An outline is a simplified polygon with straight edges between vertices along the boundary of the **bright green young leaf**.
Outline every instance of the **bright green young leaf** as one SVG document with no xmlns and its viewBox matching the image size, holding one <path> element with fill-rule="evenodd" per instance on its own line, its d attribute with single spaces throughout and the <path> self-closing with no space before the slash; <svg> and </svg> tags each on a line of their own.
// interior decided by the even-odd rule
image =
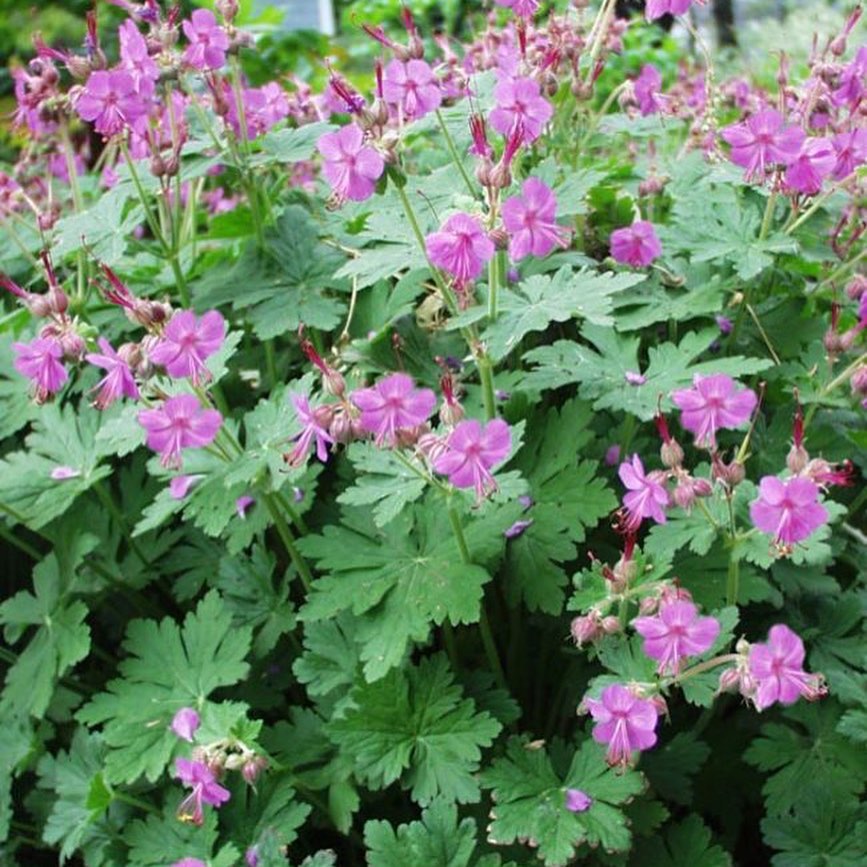
<svg viewBox="0 0 867 867">
<path fill-rule="evenodd" d="M 111 783 L 130 783 L 142 776 L 154 782 L 165 770 L 178 741 L 169 726 L 174 713 L 184 705 L 204 709 L 208 697 L 215 689 L 237 683 L 246 676 L 249 667 L 244 660 L 250 649 L 251 629 L 233 625 L 231 613 L 216 591 L 211 591 L 186 618 L 182 630 L 170 617 L 160 621 L 134 620 L 129 625 L 123 647 L 128 656 L 119 663 L 120 678 L 110 681 L 106 692 L 97 695 L 79 711 L 77 718 L 90 726 L 101 726 L 108 751 L 105 767 L 106 777 Z"/>
<path fill-rule="evenodd" d="M 570 863 L 580 845 L 600 846 L 607 851 L 626 851 L 632 838 L 621 806 L 643 791 L 645 784 L 641 774 L 631 770 L 620 772 L 609 767 L 600 746 L 587 740 L 575 754 L 564 777 L 555 772 L 552 761 L 544 747 L 513 737 L 509 742 L 505 756 L 494 761 L 482 774 L 482 785 L 491 791 L 493 802 L 492 821 L 488 828 L 488 841 L 495 845 L 506 845 L 518 840 L 530 840 L 538 850 L 538 855 L 548 867 Z M 566 790 L 570 788 L 579 789 L 593 799 L 590 808 L 580 814 L 566 809 Z"/>
<path fill-rule="evenodd" d="M 354 706 L 327 726 L 329 736 L 352 761 L 357 778 L 371 788 L 382 789 L 397 781 L 411 792 L 411 798 L 426 806 L 438 795 L 463 804 L 479 800 L 479 786 L 475 775 L 481 759 L 481 748 L 489 746 L 501 729 L 501 724 L 486 712 L 477 712 L 474 701 L 464 698 L 444 655 L 423 659 L 419 665 L 395 670 L 374 683 L 358 686 L 351 695 Z"/>
</svg>

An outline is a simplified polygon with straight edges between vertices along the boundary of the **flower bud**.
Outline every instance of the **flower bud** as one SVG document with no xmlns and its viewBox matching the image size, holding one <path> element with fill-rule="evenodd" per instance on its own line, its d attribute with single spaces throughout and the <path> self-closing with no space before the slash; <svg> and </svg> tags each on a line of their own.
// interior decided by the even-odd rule
<svg viewBox="0 0 867 867">
<path fill-rule="evenodd" d="M 62 316 L 68 310 L 69 300 L 65 292 L 58 286 L 54 286 L 49 289 L 46 297 L 51 313 Z"/>
<path fill-rule="evenodd" d="M 673 469 L 681 465 L 684 457 L 684 453 L 682 448 L 674 438 L 670 438 L 669 440 L 663 443 L 660 450 L 661 460 L 666 467 Z"/>
<path fill-rule="evenodd" d="M 348 413 L 344 411 L 339 411 L 334 414 L 333 419 L 329 427 L 329 433 L 336 442 L 345 445 L 350 443 L 356 438 L 352 419 Z"/>
<path fill-rule="evenodd" d="M 867 293 L 867 276 L 861 275 L 860 274 L 853 277 L 851 281 L 847 285 L 845 290 L 848 297 L 852 300 L 859 300 L 866 291 Z"/>
<path fill-rule="evenodd" d="M 598 612 L 595 609 L 590 611 L 587 615 L 577 617 L 572 620 L 570 627 L 571 636 L 576 646 L 580 648 L 586 644 L 596 641 L 602 634 L 602 621 Z"/>
<path fill-rule="evenodd" d="M 239 5 L 237 0 L 216 0 L 215 4 L 215 8 L 225 21 L 230 24 L 236 16 L 239 10 Z"/>
<path fill-rule="evenodd" d="M 786 466 L 793 475 L 799 475 L 805 468 L 809 460 L 809 455 L 803 445 L 792 445 L 786 459 Z"/>
<path fill-rule="evenodd" d="M 80 362 L 86 353 L 86 344 L 83 338 L 77 332 L 67 329 L 61 332 L 58 336 L 59 342 L 63 350 L 64 357 L 71 362 Z"/>
<path fill-rule="evenodd" d="M 324 393 L 338 398 L 342 398 L 345 392 L 346 385 L 343 376 L 334 368 L 329 367 L 323 372 L 322 379 L 323 389 Z"/>
<path fill-rule="evenodd" d="M 510 168 L 501 161 L 497 165 L 493 167 L 490 173 L 490 186 L 495 189 L 504 189 L 508 187 L 512 184 L 512 174 Z"/>
<path fill-rule="evenodd" d="M 448 427 L 453 427 L 463 420 L 465 414 L 462 406 L 454 400 L 451 401 L 445 400 L 440 407 L 439 416 L 442 423 Z"/>
<path fill-rule="evenodd" d="M 740 687 L 741 675 L 737 668 L 723 670 L 719 678 L 718 693 L 738 691 Z"/>
<path fill-rule="evenodd" d="M 633 559 L 625 560 L 622 556 L 613 568 L 612 572 L 614 577 L 613 588 L 617 592 L 621 592 L 627 588 L 635 579 L 638 573 L 638 565 Z"/>
<path fill-rule="evenodd" d="M 841 57 L 846 53 L 847 47 L 847 42 L 846 37 L 842 34 L 840 34 L 831 41 L 829 48 L 832 54 L 837 57 Z"/>
<path fill-rule="evenodd" d="M 610 615 L 603 618 L 601 624 L 601 628 L 605 634 L 609 635 L 618 633 L 622 631 L 622 625 L 618 617 Z"/>
<path fill-rule="evenodd" d="M 852 375 L 850 381 L 850 385 L 854 394 L 864 395 L 867 394 L 867 365 L 861 365 Z"/>
<path fill-rule="evenodd" d="M 261 772 L 267 768 L 268 763 L 266 757 L 257 755 L 247 760 L 242 766 L 241 771 L 242 776 L 249 785 L 254 785 Z"/>
</svg>

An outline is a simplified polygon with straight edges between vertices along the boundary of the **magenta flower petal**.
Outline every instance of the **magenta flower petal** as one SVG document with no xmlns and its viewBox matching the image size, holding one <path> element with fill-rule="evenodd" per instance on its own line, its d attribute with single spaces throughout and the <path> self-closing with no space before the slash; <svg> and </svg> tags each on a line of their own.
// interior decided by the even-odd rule
<svg viewBox="0 0 867 867">
<path fill-rule="evenodd" d="M 507 137 L 517 129 L 521 129 L 521 139 L 524 144 L 529 144 L 539 137 L 544 127 L 553 116 L 553 107 L 541 94 L 540 86 L 533 78 L 517 78 L 502 79 L 493 90 L 497 106 L 490 112 L 489 121 L 492 128 Z"/>
<path fill-rule="evenodd" d="M 224 341 L 226 329 L 225 321 L 218 311 L 209 311 L 199 318 L 191 310 L 176 311 L 166 327 L 162 337 L 150 353 L 150 359 L 153 363 L 164 367 L 169 375 L 176 378 L 188 378 L 197 386 L 211 377 L 205 365 L 205 360 L 220 349 Z"/>
<path fill-rule="evenodd" d="M 630 226 L 615 230 L 610 237 L 610 244 L 611 254 L 617 262 L 629 265 L 636 268 L 649 266 L 662 252 L 662 247 L 655 230 L 650 222 L 640 220 L 635 222 Z"/>
<path fill-rule="evenodd" d="M 541 257 L 548 255 L 555 247 L 568 245 L 569 231 L 556 223 L 556 198 L 552 190 L 538 178 L 532 177 L 526 180 L 522 187 L 522 195 L 509 198 L 503 203 L 501 212 L 505 229 L 510 234 L 509 249 L 510 258 L 516 262 L 530 255 Z"/>
<path fill-rule="evenodd" d="M 439 231 L 428 235 L 426 241 L 427 252 L 433 264 L 454 277 L 458 285 L 465 285 L 472 282 L 480 276 L 485 265 L 494 255 L 495 247 L 476 218 L 464 213 L 457 213 L 450 217 L 443 225 Z"/>
<path fill-rule="evenodd" d="M 319 138 L 316 147 L 325 160 L 322 171 L 324 176 L 331 186 L 338 201 L 364 201 L 372 195 L 385 167 L 383 158 L 376 149 L 364 145 L 364 133 L 356 124 L 351 123 L 335 132 L 327 133 Z"/>
<path fill-rule="evenodd" d="M 450 483 L 459 488 L 474 488 L 479 499 L 496 489 L 496 483 L 490 471 L 494 466 L 507 458 L 511 448 L 511 434 L 508 424 L 500 419 L 493 419 L 484 427 L 476 420 L 463 421 L 454 428 L 447 438 L 445 451 L 434 459 L 433 465 L 436 472 L 449 477 Z"/>
<path fill-rule="evenodd" d="M 762 179 L 768 169 L 775 165 L 787 166 L 796 160 L 800 152 L 805 136 L 803 131 L 798 127 L 785 127 L 782 115 L 774 109 L 764 109 L 741 123 L 725 127 L 721 133 L 722 137 L 732 148 L 730 156 L 733 163 L 745 168 L 747 179 Z"/>
<path fill-rule="evenodd" d="M 651 748 L 656 742 L 655 730 L 659 713 L 655 704 L 650 700 L 639 698 L 626 687 L 620 684 L 614 684 L 603 689 L 599 700 L 586 698 L 583 703 L 596 723 L 593 730 L 593 738 L 599 743 L 608 745 L 607 760 L 612 765 L 625 765 L 629 763 L 634 752 Z"/>
<path fill-rule="evenodd" d="M 360 423 L 363 429 L 375 435 L 377 445 L 396 445 L 398 431 L 415 429 L 425 423 L 436 406 L 436 395 L 429 389 L 416 389 L 413 379 L 408 374 L 396 373 L 382 379 L 374 387 L 354 391 L 350 399 L 361 411 Z"/>
<path fill-rule="evenodd" d="M 759 711 L 777 702 L 786 705 L 794 704 L 801 696 L 813 701 L 824 693 L 821 676 L 807 673 L 803 669 L 805 654 L 803 643 L 799 636 L 782 623 L 770 628 L 767 644 L 753 644 L 749 650 L 748 662 L 749 672 L 756 685 L 753 701 Z"/>
<path fill-rule="evenodd" d="M 177 711 L 172 720 L 171 729 L 176 736 L 191 743 L 195 734 L 200 725 L 200 717 L 195 709 L 188 707 L 184 707 Z"/>
<path fill-rule="evenodd" d="M 773 476 L 766 476 L 760 482 L 758 498 L 750 504 L 750 514 L 753 524 L 761 531 L 773 535 L 777 544 L 790 545 L 802 541 L 827 522 L 829 515 L 824 506 L 818 502 L 819 488 L 809 478 L 795 477 L 785 481 Z"/>
<path fill-rule="evenodd" d="M 672 401 L 681 411 L 681 425 L 694 434 L 697 446 L 716 448 L 716 431 L 720 429 L 734 429 L 748 421 L 757 404 L 757 395 L 748 388 L 738 389 L 736 382 L 725 374 L 716 374 L 704 377 L 696 373 L 692 388 L 679 390 L 672 393 Z"/>
<path fill-rule="evenodd" d="M 62 363 L 63 349 L 59 341 L 48 338 L 36 338 L 29 343 L 13 343 L 12 348 L 16 355 L 14 366 L 18 372 L 32 381 L 37 400 L 42 402 L 58 391 L 68 379 L 68 373 Z"/>
<path fill-rule="evenodd" d="M 397 106 L 405 119 L 418 119 L 440 107 L 443 98 L 441 89 L 432 69 L 428 63 L 419 59 L 411 59 L 405 62 L 394 58 L 386 67 L 384 71 L 382 88 L 385 101 Z"/>
<path fill-rule="evenodd" d="M 655 473 L 646 474 L 640 457 L 636 454 L 619 466 L 618 474 L 628 492 L 623 499 L 623 505 L 626 512 L 627 527 L 634 531 L 637 530 L 643 520 L 649 517 L 658 523 L 666 523 L 665 510 L 670 503 L 669 493 L 662 481 Z"/>
<path fill-rule="evenodd" d="M 675 674 L 679 672 L 682 659 L 704 653 L 713 645 L 720 633 L 720 624 L 714 617 L 699 617 L 697 607 L 690 601 L 678 599 L 668 602 L 663 602 L 655 616 L 635 618 L 632 626 L 644 638 L 643 649 L 646 655 L 659 663 L 657 671 L 661 674 Z"/>
<path fill-rule="evenodd" d="M 146 429 L 148 447 L 159 453 L 163 466 L 179 468 L 181 464 L 181 450 L 188 447 L 203 447 L 213 442 L 222 423 L 222 416 L 215 410 L 202 408 L 197 398 L 193 395 L 183 394 L 166 400 L 160 408 L 140 411 L 138 415 L 138 422 Z"/>
</svg>

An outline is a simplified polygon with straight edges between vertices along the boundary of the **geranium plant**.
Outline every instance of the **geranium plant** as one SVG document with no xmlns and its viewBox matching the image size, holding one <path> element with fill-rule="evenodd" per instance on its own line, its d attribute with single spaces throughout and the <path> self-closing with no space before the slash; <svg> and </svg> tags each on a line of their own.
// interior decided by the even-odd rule
<svg viewBox="0 0 867 867">
<path fill-rule="evenodd" d="M 0 830 L 8 863 L 210 867 L 237 865 L 597 865 L 860 864 L 864 858 L 867 703 L 864 645 L 864 419 L 867 391 L 864 165 L 867 160 L 867 46 L 853 45 L 860 7 L 832 34 L 821 34 L 804 69 L 781 57 L 774 86 L 724 73 L 691 25 L 690 0 L 648 1 L 643 18 L 618 19 L 614 3 L 496 0 L 461 44 L 422 30 L 405 7 L 402 34 L 360 20 L 357 34 L 377 55 L 369 68 L 351 69 L 326 56 L 313 77 L 280 68 L 268 82 L 249 77 L 257 43 L 236 0 L 219 0 L 184 17 L 178 5 L 114 0 L 90 15 L 83 50 L 37 44 L 28 66 L 13 68 L 21 155 L 0 177 L 3 286 L 0 534 L 8 550 L 0 714 L 7 734 L 0 772 Z M 660 34 L 654 20 L 677 15 L 699 45 L 698 62 Z"/>
</svg>

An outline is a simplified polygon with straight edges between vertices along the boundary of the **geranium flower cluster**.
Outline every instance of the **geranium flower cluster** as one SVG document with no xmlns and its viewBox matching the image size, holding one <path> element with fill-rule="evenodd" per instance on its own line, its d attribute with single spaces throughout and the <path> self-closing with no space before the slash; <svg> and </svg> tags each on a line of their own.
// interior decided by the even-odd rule
<svg viewBox="0 0 867 867">
<path fill-rule="evenodd" d="M 305 464 L 313 450 L 320 461 L 327 461 L 331 449 L 338 445 L 371 438 L 378 448 L 408 450 L 425 471 L 445 476 L 455 488 L 474 490 L 478 502 L 498 488 L 492 470 L 510 455 L 512 434 L 506 421 L 495 418 L 483 424 L 476 419 L 464 419 L 464 411 L 456 395 L 452 373 L 445 372 L 440 382 L 444 397 L 439 413 L 442 428 L 438 433 L 428 423 L 437 405 L 437 397 L 430 388 L 418 388 L 409 374 L 395 373 L 384 376 L 371 386 L 348 392 L 342 375 L 325 361 L 302 335 L 303 349 L 321 374 L 325 395 L 337 399 L 312 406 L 309 398 L 298 393 L 291 396 L 300 430 L 293 438 L 294 448 L 283 457 L 290 466 Z"/>
<path fill-rule="evenodd" d="M 712 496 L 715 483 L 721 484 L 728 497 L 745 476 L 742 447 L 733 461 L 727 465 L 718 449 L 717 435 L 720 430 L 736 429 L 747 424 L 757 408 L 758 398 L 752 390 L 738 387 L 736 382 L 725 374 L 696 375 L 692 388 L 677 390 L 670 397 L 680 411 L 680 424 L 693 434 L 694 446 L 709 451 L 711 462 L 711 478 L 696 477 L 684 467 L 684 450 L 670 433 L 666 418 L 660 413 L 656 420 L 662 443 L 660 454 L 664 468 L 647 471 L 640 456 L 635 453 L 620 464 L 618 474 L 627 491 L 623 498 L 621 529 L 628 534 L 635 534 L 645 519 L 666 524 L 668 509 L 678 507 L 690 512 L 697 499 Z M 793 545 L 803 541 L 829 520 L 828 510 L 819 502 L 820 492 L 831 486 L 849 484 L 851 466 L 838 467 L 820 459 L 811 460 L 804 447 L 803 420 L 799 409 L 795 423 L 794 444 L 787 463 L 791 475 L 784 479 L 768 475 L 760 480 L 758 497 L 750 504 L 750 515 L 755 529 L 770 535 L 780 554 L 789 553 Z"/>
<path fill-rule="evenodd" d="M 713 616 L 701 616 L 688 591 L 676 584 L 661 582 L 640 600 L 641 615 L 631 621 L 632 628 L 643 638 L 642 651 L 656 663 L 659 680 L 653 683 L 612 684 L 604 687 L 598 697 L 585 696 L 578 711 L 589 713 L 594 722 L 592 737 L 605 747 L 609 764 L 625 766 L 633 763 L 636 753 L 652 748 L 657 742 L 656 730 L 660 716 L 668 713 L 664 696 L 671 688 L 699 673 L 728 665 L 719 677 L 719 692 L 738 690 L 759 712 L 776 703 L 791 705 L 801 697 L 811 701 L 826 695 L 823 675 L 806 673 L 803 668 L 805 655 L 802 640 L 784 624 L 771 627 L 766 643 L 749 644 L 742 639 L 737 644 L 736 652 L 693 663 L 714 648 L 721 631 L 720 622 Z M 597 641 L 610 631 L 599 628 L 605 621 L 597 607 L 573 621 L 572 633 L 579 647 L 588 640 Z"/>
</svg>

